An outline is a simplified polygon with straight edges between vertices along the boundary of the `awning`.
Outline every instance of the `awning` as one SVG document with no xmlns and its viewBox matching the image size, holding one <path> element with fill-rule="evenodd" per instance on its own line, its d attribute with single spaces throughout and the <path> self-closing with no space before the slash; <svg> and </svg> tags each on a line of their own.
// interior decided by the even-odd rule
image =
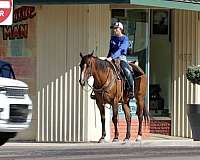
<svg viewBox="0 0 200 160">
<path fill-rule="evenodd" d="M 130 0 L 14 0 L 14 3 L 19 5 L 20 3 L 20 5 L 29 4 L 112 4 L 125 3 L 130 4 Z"/>
<path fill-rule="evenodd" d="M 156 7 L 160 7 L 174 9 L 180 9 L 187 10 L 200 11 L 200 0 L 130 0 L 130 4 L 142 5 L 147 6 Z"/>
<path fill-rule="evenodd" d="M 118 3 L 132 4 L 148 6 L 155 7 L 159 7 L 175 9 L 192 10 L 196 11 L 200 11 L 200 0 L 14 0 L 14 2 L 17 6 L 17 4 L 23 5 L 30 4 L 120 4 Z"/>
</svg>

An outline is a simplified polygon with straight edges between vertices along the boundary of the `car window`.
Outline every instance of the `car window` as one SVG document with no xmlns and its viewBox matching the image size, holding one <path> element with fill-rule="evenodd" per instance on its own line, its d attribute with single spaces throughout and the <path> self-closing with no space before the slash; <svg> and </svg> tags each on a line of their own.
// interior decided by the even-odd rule
<svg viewBox="0 0 200 160">
<path fill-rule="evenodd" d="M 6 65 L 2 65 L 0 68 L 0 77 L 10 78 L 15 79 L 15 76 L 13 71 L 10 65 L 8 64 L 4 64 Z"/>
</svg>

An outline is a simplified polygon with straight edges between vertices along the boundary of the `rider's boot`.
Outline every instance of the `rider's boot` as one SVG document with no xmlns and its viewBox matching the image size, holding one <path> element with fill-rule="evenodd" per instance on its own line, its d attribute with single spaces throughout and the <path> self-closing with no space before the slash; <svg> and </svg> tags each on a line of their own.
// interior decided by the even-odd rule
<svg viewBox="0 0 200 160">
<path fill-rule="evenodd" d="M 129 89 L 128 94 L 129 98 L 133 98 L 134 96 L 134 81 L 131 71 L 127 78 L 129 85 Z"/>
<path fill-rule="evenodd" d="M 133 98 L 134 96 L 134 80 L 131 70 L 130 72 L 130 68 L 127 62 L 123 61 L 121 61 L 121 66 L 128 82 L 129 87 L 128 92 L 128 94 L 129 98 Z"/>
</svg>

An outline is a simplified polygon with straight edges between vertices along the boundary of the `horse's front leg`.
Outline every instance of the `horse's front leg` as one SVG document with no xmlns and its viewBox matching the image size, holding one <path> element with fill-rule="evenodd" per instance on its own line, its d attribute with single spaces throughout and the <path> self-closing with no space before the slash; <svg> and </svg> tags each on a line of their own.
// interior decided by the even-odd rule
<svg viewBox="0 0 200 160">
<path fill-rule="evenodd" d="M 142 139 L 142 129 L 143 115 L 144 103 L 144 99 L 139 97 L 137 99 L 137 112 L 136 113 L 138 117 L 139 123 L 138 134 L 136 140 L 137 141 L 141 141 Z"/>
<path fill-rule="evenodd" d="M 117 117 L 118 113 L 118 105 L 113 105 L 112 110 L 113 108 L 113 115 L 112 119 L 114 126 L 115 131 L 114 135 L 113 142 L 117 142 L 120 140 L 118 138 L 119 134 L 117 125 L 118 121 Z"/>
<path fill-rule="evenodd" d="M 102 135 L 98 142 L 101 143 L 105 142 L 106 131 L 105 128 L 105 110 L 104 105 L 100 104 L 102 105 L 98 105 L 100 112 L 101 117 L 102 129 Z"/>
<path fill-rule="evenodd" d="M 129 142 L 130 137 L 131 123 L 131 115 L 130 108 L 127 103 L 125 104 L 123 104 L 122 107 L 124 111 L 125 115 L 125 117 L 127 125 L 126 136 L 124 140 L 124 142 Z"/>
</svg>

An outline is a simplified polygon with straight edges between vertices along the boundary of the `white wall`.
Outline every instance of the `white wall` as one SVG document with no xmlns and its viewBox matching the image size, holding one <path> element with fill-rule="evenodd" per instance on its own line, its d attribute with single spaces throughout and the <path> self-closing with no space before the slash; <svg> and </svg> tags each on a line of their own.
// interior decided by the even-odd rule
<svg viewBox="0 0 200 160">
<path fill-rule="evenodd" d="M 89 97 L 89 93 L 82 90 L 78 82 L 80 73 L 78 65 L 80 61 L 79 52 L 87 53 L 90 52 L 97 47 L 97 56 L 106 56 L 109 42 L 110 11 L 108 5 L 82 5 L 56 6 L 52 5 L 50 6 L 42 6 L 38 8 L 37 40 L 37 77 L 38 107 L 38 113 L 37 118 L 38 122 L 37 138 L 36 136 L 37 141 L 59 142 L 76 141 L 88 141 L 99 140 L 101 133 L 101 125 L 99 112 L 93 101 Z"/>
<path fill-rule="evenodd" d="M 186 70 L 188 65 L 199 65 L 200 45 L 200 22 L 198 17 L 198 12 L 187 11 L 179 10 L 173 11 L 173 61 L 173 100 L 172 131 L 172 135 L 186 137 L 192 137 L 190 126 L 188 121 L 187 112 L 187 107 L 186 109 L 188 103 L 195 103 L 199 102 L 200 92 L 200 86 L 194 86 L 187 81 L 186 76 Z"/>
</svg>

